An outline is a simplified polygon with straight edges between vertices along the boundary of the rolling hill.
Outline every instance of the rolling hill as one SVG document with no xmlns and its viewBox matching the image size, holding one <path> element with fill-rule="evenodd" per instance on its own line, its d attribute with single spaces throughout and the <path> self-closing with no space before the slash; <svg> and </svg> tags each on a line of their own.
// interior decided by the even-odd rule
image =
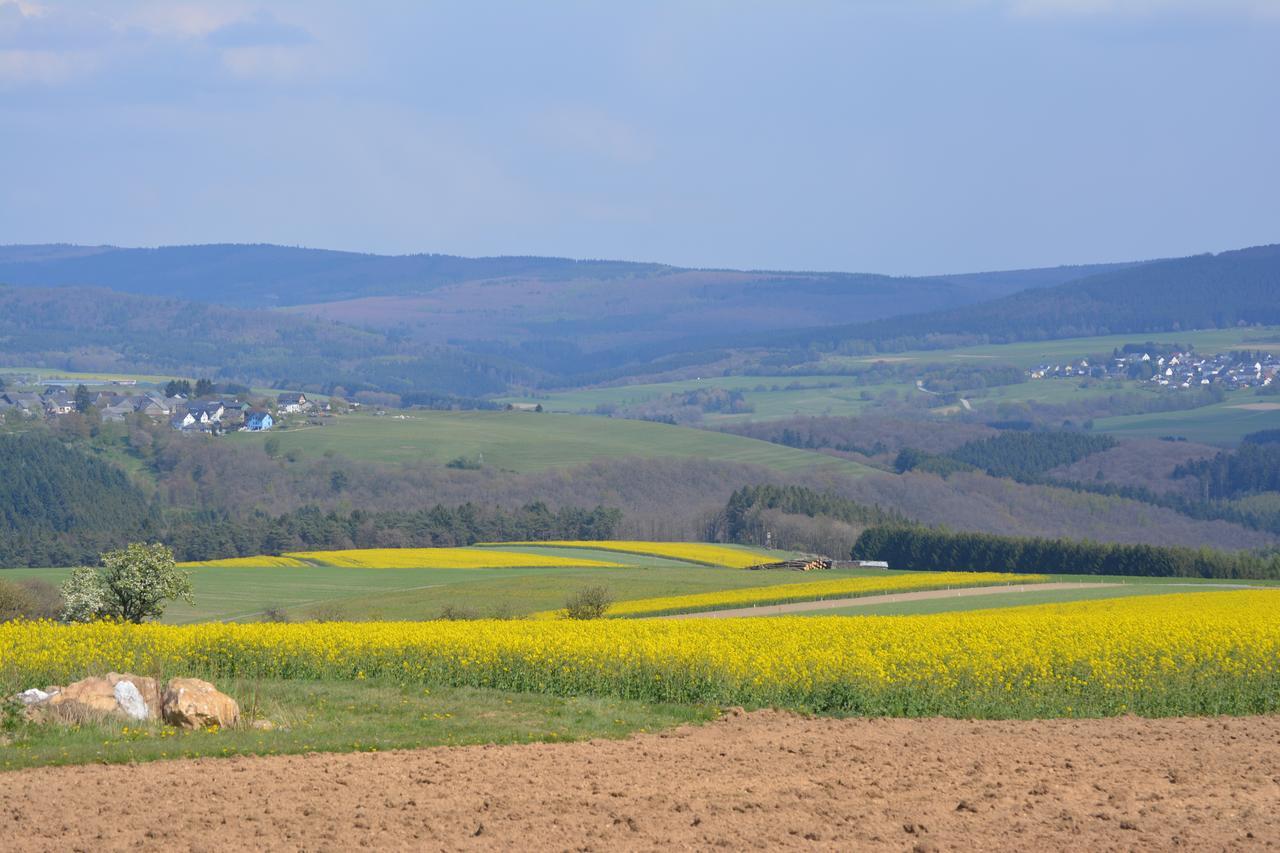
<svg viewBox="0 0 1280 853">
<path fill-rule="evenodd" d="M 842 326 L 810 330 L 808 338 L 830 348 L 848 347 L 853 341 L 868 342 L 885 351 L 925 347 L 933 343 L 953 344 L 964 339 L 995 343 L 1123 333 L 1143 334 L 1280 322 L 1280 243 L 1220 253 L 1198 255 L 1094 273 L 1073 281 L 966 306 Z M 793 343 L 801 338 L 792 335 L 778 337 Z"/>
</svg>

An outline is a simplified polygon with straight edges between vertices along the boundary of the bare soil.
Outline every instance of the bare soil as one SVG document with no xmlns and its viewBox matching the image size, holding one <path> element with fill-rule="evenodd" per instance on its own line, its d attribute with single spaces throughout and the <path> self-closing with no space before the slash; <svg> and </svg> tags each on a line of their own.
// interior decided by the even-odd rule
<svg viewBox="0 0 1280 853">
<path fill-rule="evenodd" d="M 718 722 L 618 741 L 434 749 L 391 753 L 219 759 L 26 770 L 0 776 L 0 848 L 7 850 L 278 850 L 419 849 L 625 850 L 788 848 L 857 850 L 1211 850 L 1280 849 L 1280 717 L 1010 721 L 815 719 L 767 711 L 731 714 Z"/>
<path fill-rule="evenodd" d="M 988 595 L 1053 590 L 1071 590 L 1118 586 L 1119 584 L 1107 582 L 1047 582 L 1047 583 L 956 588 L 826 599 L 820 600 L 677 614 L 654 618 L 674 619 L 727 618 L 771 616 L 794 613 L 947 598 L 962 598 Z"/>
</svg>

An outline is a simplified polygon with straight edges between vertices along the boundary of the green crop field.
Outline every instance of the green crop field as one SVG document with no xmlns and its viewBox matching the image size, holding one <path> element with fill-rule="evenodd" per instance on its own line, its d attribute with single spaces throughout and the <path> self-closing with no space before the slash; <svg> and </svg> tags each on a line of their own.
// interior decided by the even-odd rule
<svg viewBox="0 0 1280 853">
<path fill-rule="evenodd" d="M 734 435 L 649 422 L 547 413 L 418 411 L 407 415 L 379 416 L 364 414 L 341 416 L 326 420 L 325 425 L 271 432 L 283 452 L 294 450 L 316 457 L 330 451 L 351 458 L 383 462 L 426 461 L 444 463 L 459 457 L 482 460 L 485 466 L 522 472 L 577 465 L 598 459 L 633 457 L 688 457 L 756 464 L 788 472 L 822 467 L 857 477 L 870 469 L 849 461 Z M 236 442 L 263 442 L 267 438 L 261 433 L 237 433 L 228 438 Z"/>
<path fill-rule="evenodd" d="M 1094 430 L 1122 436 L 1149 437 L 1179 436 L 1194 442 L 1226 446 L 1238 444 L 1243 436 L 1256 431 L 1280 428 L 1280 403 L 1272 402 L 1276 398 L 1236 395 L 1226 403 L 1186 411 L 1170 412 L 1103 418 L 1094 421 Z"/>
<path fill-rule="evenodd" d="M 1094 588 L 1046 590 L 1029 587 L 1023 591 L 886 603 L 830 609 L 797 614 L 811 616 L 851 616 L 910 615 L 966 611 L 1108 599 L 1136 596 L 1157 595 L 1239 589 L 1249 587 L 1280 587 L 1280 580 L 1230 580 L 1191 578 L 1142 578 L 1119 576 L 1077 575 L 1050 575 L 1050 582 L 1098 584 Z"/>
<path fill-rule="evenodd" d="M 472 616 L 521 616 L 562 607 L 567 597 L 585 586 L 605 586 L 617 601 L 881 574 L 878 570 L 844 569 L 827 572 L 755 571 L 694 565 L 659 558 L 577 549 L 534 548 L 533 553 L 564 553 L 577 558 L 605 559 L 628 564 L 623 568 L 417 569 L 358 569 L 335 567 L 191 567 L 195 606 L 176 601 L 166 612 L 164 621 L 177 624 L 208 621 L 257 621 L 268 607 L 283 610 L 292 618 L 303 619 L 318 616 L 356 620 L 418 620 L 438 618 L 446 608 Z M 42 578 L 56 584 L 65 579 L 71 569 L 0 569 L 0 579 Z"/>
</svg>

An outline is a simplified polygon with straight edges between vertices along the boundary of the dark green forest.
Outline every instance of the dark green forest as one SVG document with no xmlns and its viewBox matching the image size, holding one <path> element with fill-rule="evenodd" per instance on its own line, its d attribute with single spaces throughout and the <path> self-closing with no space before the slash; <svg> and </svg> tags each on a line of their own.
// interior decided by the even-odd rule
<svg viewBox="0 0 1280 853">
<path fill-rule="evenodd" d="M 1057 286 L 1026 291 L 987 302 L 943 310 L 812 331 L 804 336 L 819 348 L 856 353 L 956 346 L 966 343 L 994 343 L 1126 333 L 1140 334 L 1201 328 L 1280 323 L 1280 244 L 1160 261 L 1095 274 Z M 779 335 L 777 344 L 798 336 Z"/>
<path fill-rule="evenodd" d="M 1205 500 L 1229 499 L 1251 494 L 1280 491 L 1280 443 L 1245 442 L 1235 451 L 1223 452 L 1208 460 L 1195 460 L 1177 467 L 1172 474 L 1176 478 L 1193 478 L 1198 481 L 1200 493 Z"/>
<path fill-rule="evenodd" d="M 728 541 L 753 544 L 761 540 L 760 510 L 773 509 L 788 514 L 832 518 L 851 524 L 865 525 L 902 523 L 906 520 L 896 512 L 862 504 L 849 499 L 799 486 L 761 485 L 744 487 L 732 493 L 725 509 L 725 535 Z"/>
<path fill-rule="evenodd" d="M 1090 455 L 1110 449 L 1118 444 L 1117 440 L 1107 435 L 1063 431 L 1049 432 L 1005 431 L 991 438 L 968 442 L 946 454 L 953 460 L 978 468 L 993 476 L 1024 480 L 1029 480 L 1057 467 L 1071 464 Z"/>
<path fill-rule="evenodd" d="M 440 505 L 418 510 L 325 512 L 313 506 L 274 516 L 259 512 L 239 518 L 217 513 L 201 513 L 168 522 L 163 536 L 180 560 L 201 560 L 264 554 L 277 555 L 288 551 L 366 548 L 435 547 L 463 546 L 483 542 L 578 539 L 593 540 L 613 538 L 623 515 L 619 509 L 598 506 L 591 509 L 567 507 L 553 510 L 543 503 L 533 503 L 511 510 L 467 504 L 451 507 Z"/>
<path fill-rule="evenodd" d="M 895 468 L 900 474 L 914 469 L 946 476 L 957 471 L 980 470 L 994 477 L 1005 477 L 1023 482 L 1039 482 L 1045 473 L 1060 466 L 1071 464 L 1090 455 L 1115 447 L 1118 442 L 1111 436 L 1069 431 L 1004 431 L 995 436 L 970 441 L 944 453 L 930 453 L 913 448 L 904 448 L 895 459 Z"/>
<path fill-rule="evenodd" d="M 953 532 L 916 527 L 881 526 L 868 529 L 860 536 L 850 555 L 855 560 L 886 560 L 891 568 L 904 570 L 1109 575 L 1127 576 L 1280 579 L 1280 556 L 1264 557 L 1244 552 L 1228 552 L 1142 545 L 1108 544 L 1077 540 L 1006 537 L 980 533 Z"/>
<path fill-rule="evenodd" d="M 66 565 L 96 561 L 100 551 L 159 534 L 159 519 L 146 498 L 121 469 L 69 447 L 50 435 L 39 433 L 0 436 L 0 566 L 29 565 Z"/>
</svg>

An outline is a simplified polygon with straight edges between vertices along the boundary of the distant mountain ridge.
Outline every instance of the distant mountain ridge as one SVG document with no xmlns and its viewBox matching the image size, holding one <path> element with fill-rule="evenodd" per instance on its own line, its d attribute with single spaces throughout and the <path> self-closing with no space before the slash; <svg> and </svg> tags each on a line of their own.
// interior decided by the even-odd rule
<svg viewBox="0 0 1280 853">
<path fill-rule="evenodd" d="M 992 343 L 1125 333 L 1146 334 L 1197 328 L 1219 328 L 1244 324 L 1280 324 L 1280 243 L 1151 262 L 1131 267 L 1102 271 L 1062 284 L 1017 293 L 997 299 L 943 310 L 917 313 L 856 324 L 810 329 L 806 337 L 828 348 L 850 347 L 854 342 L 869 343 L 887 351 L 956 343 L 956 339 L 977 339 Z M 795 333 L 777 336 L 774 343 L 798 339 Z"/>
<path fill-rule="evenodd" d="M 800 363 L 822 352 L 873 352 L 977 343 L 1280 322 L 1280 245 L 1166 260 L 916 277 L 848 273 L 686 269 L 662 264 L 535 257 L 464 258 L 444 255 L 387 256 L 265 245 L 227 244 L 140 249 L 99 246 L 44 245 L 0 246 L 0 306 L 0 360 L 10 364 L 133 366 L 140 372 L 204 369 L 222 378 L 284 383 L 310 390 L 336 385 L 405 394 L 425 393 L 479 396 L 517 385 L 563 387 L 685 372 Z"/>
<path fill-rule="evenodd" d="M 787 295 L 782 283 L 810 282 L 812 290 L 889 289 L 900 293 L 917 288 L 936 294 L 927 307 L 975 301 L 1038 286 L 1047 286 L 1127 265 L 1109 264 L 913 277 L 899 277 L 862 273 L 681 268 L 660 263 L 525 256 L 471 258 L 440 254 L 382 255 L 260 244 L 217 244 L 147 248 L 47 244 L 0 246 L 0 282 L 24 286 L 100 286 L 121 291 L 243 307 L 270 307 L 317 304 L 369 297 L 427 293 L 447 285 L 502 279 L 541 281 L 609 281 L 625 278 L 633 281 L 680 275 L 688 288 L 714 286 L 725 280 L 748 282 L 755 288 L 773 286 L 781 297 Z"/>
</svg>

